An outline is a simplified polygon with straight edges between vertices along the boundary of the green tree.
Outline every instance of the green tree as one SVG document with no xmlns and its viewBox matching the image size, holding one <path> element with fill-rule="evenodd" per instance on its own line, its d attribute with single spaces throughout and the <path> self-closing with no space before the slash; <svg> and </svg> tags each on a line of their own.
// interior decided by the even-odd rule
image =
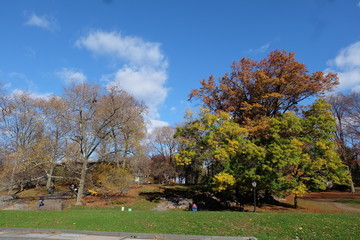
<svg viewBox="0 0 360 240">
<path fill-rule="evenodd" d="M 217 114 L 213 114 L 206 110 L 201 110 L 198 118 L 194 118 L 183 126 L 177 128 L 176 136 L 184 147 L 175 157 L 179 164 L 194 166 L 198 168 L 202 168 L 204 174 L 203 177 L 209 183 L 213 183 L 217 186 L 218 190 L 224 190 L 224 186 L 232 187 L 233 186 L 251 186 L 251 181 L 255 179 L 260 179 L 261 177 L 257 172 L 257 168 L 263 166 L 262 164 L 265 154 L 264 149 L 254 144 L 251 140 L 247 139 L 248 131 L 233 121 L 231 115 L 224 112 Z M 232 181 L 236 179 L 236 184 Z"/>
<path fill-rule="evenodd" d="M 302 118 L 290 113 L 281 116 L 270 120 L 269 136 L 267 140 L 267 163 L 272 166 L 269 173 L 272 177 L 272 190 L 281 195 L 294 194 L 294 206 L 297 207 L 297 195 L 311 191 L 324 190 L 329 182 L 349 184 L 349 173 L 343 164 L 336 150 L 336 143 L 334 139 L 335 125 L 335 121 L 329 109 L 330 105 L 326 103 L 324 99 L 319 99 L 313 104 L 309 110 L 305 111 Z"/>
<path fill-rule="evenodd" d="M 202 110 L 197 118 L 192 118 L 182 127 L 178 127 L 176 136 L 184 147 L 176 156 L 178 163 L 190 166 L 195 163 L 204 171 L 203 179 L 214 185 L 216 190 L 222 191 L 231 189 L 247 191 L 251 189 L 251 182 L 255 179 L 258 183 L 258 189 L 264 190 L 268 194 L 274 194 L 282 195 L 295 194 L 294 204 L 297 208 L 297 196 L 308 191 L 324 190 L 329 182 L 349 184 L 349 173 L 343 164 L 336 150 L 336 142 L 334 141 L 335 121 L 329 109 L 330 105 L 321 99 L 316 102 L 300 117 L 290 113 L 283 114 L 269 120 L 267 134 L 254 138 L 248 138 L 248 130 L 232 120 L 230 114 L 223 112 L 214 115 L 207 110 Z"/>
</svg>

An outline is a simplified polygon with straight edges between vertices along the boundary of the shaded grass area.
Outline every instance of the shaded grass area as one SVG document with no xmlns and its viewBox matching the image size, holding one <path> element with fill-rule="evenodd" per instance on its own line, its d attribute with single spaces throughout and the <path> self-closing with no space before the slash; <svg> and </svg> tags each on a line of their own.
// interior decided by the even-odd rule
<svg viewBox="0 0 360 240">
<path fill-rule="evenodd" d="M 295 213 L 251 213 L 229 212 L 154 212 L 148 211 L 126 212 L 122 212 L 117 208 L 112 209 L 96 208 L 75 208 L 70 210 L 60 211 L 0 211 L 0 227 L 36 228 L 105 231 L 151 233 L 183 234 L 206 235 L 237 236 L 254 236 L 260 239 L 356 239 L 360 236 L 360 214 L 317 214 Z"/>
</svg>

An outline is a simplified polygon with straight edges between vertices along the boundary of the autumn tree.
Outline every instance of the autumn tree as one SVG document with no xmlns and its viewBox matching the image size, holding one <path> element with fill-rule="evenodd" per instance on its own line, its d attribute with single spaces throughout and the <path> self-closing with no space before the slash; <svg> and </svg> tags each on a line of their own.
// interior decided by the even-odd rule
<svg viewBox="0 0 360 240">
<path fill-rule="evenodd" d="M 290 110 L 297 110 L 299 102 L 311 96 L 319 95 L 332 88 L 338 81 L 336 74 L 330 73 L 325 74 L 319 71 L 310 74 L 304 64 L 297 61 L 293 52 L 288 53 L 285 51 L 275 50 L 269 53 L 268 57 L 260 61 L 243 58 L 238 62 L 233 62 L 231 72 L 227 73 L 216 81 L 214 76 L 210 76 L 209 79 L 201 81 L 202 88 L 192 90 L 190 94 L 190 99 L 197 99 L 201 100 L 204 106 L 214 112 L 221 111 L 230 112 L 235 121 L 239 123 L 245 123 L 249 121 L 256 121 L 264 117 L 275 117 Z"/>
<path fill-rule="evenodd" d="M 178 127 L 176 135 L 185 146 L 176 156 L 178 163 L 190 166 L 201 159 L 199 164 L 208 175 L 210 181 L 218 191 L 222 191 L 232 189 L 237 192 L 240 190 L 249 192 L 253 179 L 258 182 L 258 189 L 270 194 L 284 195 L 295 194 L 295 207 L 297 207 L 297 196 L 308 191 L 319 190 L 324 190 L 329 182 L 341 184 L 348 184 L 348 172 L 342 163 L 336 151 L 336 145 L 334 139 L 335 121 L 331 114 L 328 104 L 323 100 L 318 100 L 301 116 L 297 116 L 291 113 L 282 114 L 269 120 L 269 127 L 266 134 L 253 138 L 248 138 L 249 134 L 248 129 L 233 121 L 230 115 L 224 112 L 213 114 L 205 110 L 201 112 L 197 118 L 182 127 Z"/>
<path fill-rule="evenodd" d="M 81 204 L 82 197 L 89 165 L 89 161 L 96 161 L 94 154 L 101 144 L 109 140 L 109 137 L 114 129 L 117 129 L 121 127 L 121 123 L 120 119 L 124 117 L 123 115 L 133 110 L 136 106 L 131 104 L 127 105 L 128 109 L 124 113 L 124 105 L 122 101 L 118 99 L 119 92 L 114 90 L 106 91 L 101 89 L 98 85 L 86 83 L 82 83 L 73 86 L 66 89 L 63 97 L 65 105 L 65 109 L 61 117 L 66 120 L 70 127 L 69 136 L 71 140 L 77 147 L 76 155 L 77 161 L 81 165 L 81 170 L 79 180 L 79 189 L 77 197 L 76 204 Z"/>
</svg>

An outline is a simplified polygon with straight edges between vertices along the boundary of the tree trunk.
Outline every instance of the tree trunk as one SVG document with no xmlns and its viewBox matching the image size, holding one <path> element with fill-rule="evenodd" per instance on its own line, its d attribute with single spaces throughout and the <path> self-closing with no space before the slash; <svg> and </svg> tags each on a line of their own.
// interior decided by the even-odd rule
<svg viewBox="0 0 360 240">
<path fill-rule="evenodd" d="M 352 180 L 352 178 L 350 183 L 351 191 L 350 189 L 351 193 L 355 193 L 355 189 L 354 184 Z"/>
<path fill-rule="evenodd" d="M 51 164 L 49 171 L 49 173 L 47 175 L 47 179 L 46 188 L 49 189 L 51 185 L 52 178 L 54 169 L 54 164 Z"/>
<path fill-rule="evenodd" d="M 298 196 L 299 195 L 295 194 L 294 199 L 294 208 L 297 209 L 298 207 Z"/>
<path fill-rule="evenodd" d="M 347 164 L 346 167 L 350 174 L 350 189 L 351 193 L 355 193 L 355 189 L 354 184 L 352 178 L 353 180 L 352 175 L 350 169 L 350 168 Z"/>
<path fill-rule="evenodd" d="M 15 176 L 16 166 L 14 166 L 11 173 L 10 179 L 10 183 L 8 189 L 8 194 L 11 194 L 13 190 L 13 187 L 15 183 Z"/>
<path fill-rule="evenodd" d="M 83 158 L 83 162 L 81 171 L 81 175 L 79 185 L 77 196 L 76 202 L 75 205 L 82 205 L 82 202 L 81 202 L 83 195 L 85 181 L 86 177 L 87 167 L 87 160 L 84 156 Z"/>
</svg>

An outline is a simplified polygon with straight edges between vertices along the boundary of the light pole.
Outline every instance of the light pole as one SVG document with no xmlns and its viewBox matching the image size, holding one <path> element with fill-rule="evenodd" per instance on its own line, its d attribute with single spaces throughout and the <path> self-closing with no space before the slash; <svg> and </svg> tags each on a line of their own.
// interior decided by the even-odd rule
<svg viewBox="0 0 360 240">
<path fill-rule="evenodd" d="M 257 184 L 255 180 L 252 182 L 253 191 L 254 199 L 254 212 L 256 212 L 256 188 Z"/>
</svg>

